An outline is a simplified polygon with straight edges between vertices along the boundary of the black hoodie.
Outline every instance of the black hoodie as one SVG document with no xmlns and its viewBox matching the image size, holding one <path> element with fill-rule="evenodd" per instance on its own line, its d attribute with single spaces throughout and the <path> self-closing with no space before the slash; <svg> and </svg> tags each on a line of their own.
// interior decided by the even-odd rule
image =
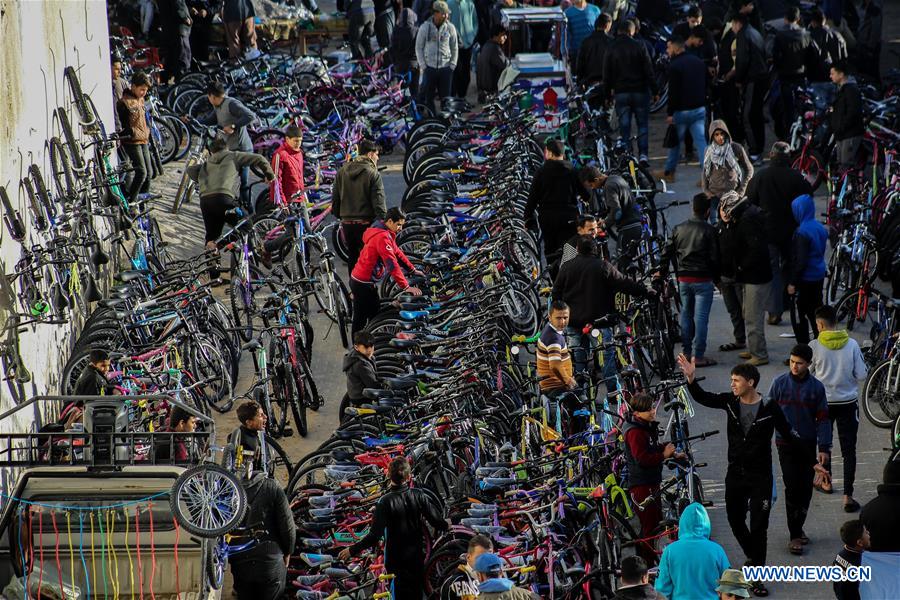
<svg viewBox="0 0 900 600">
<path fill-rule="evenodd" d="M 250 549 L 228 558 L 230 562 L 258 561 L 273 560 L 283 561 L 284 557 L 293 553 L 296 539 L 296 529 L 290 505 L 283 489 L 272 479 L 262 474 L 258 474 L 245 484 L 247 494 L 248 508 L 243 526 L 255 529 L 264 529 L 266 533 L 258 537 L 258 543 Z"/>
<path fill-rule="evenodd" d="M 900 462 L 894 460 L 885 467 L 883 482 L 877 488 L 877 496 L 862 507 L 860 519 L 870 532 L 871 538 L 870 552 L 900 552 Z"/>
<path fill-rule="evenodd" d="M 362 393 L 365 388 L 380 388 L 381 386 L 377 377 L 375 368 L 375 364 L 373 360 L 362 355 L 354 348 L 349 351 L 344 357 L 342 367 L 342 371 L 346 374 L 347 380 L 347 395 L 352 400 L 361 400 L 363 397 Z"/>
</svg>

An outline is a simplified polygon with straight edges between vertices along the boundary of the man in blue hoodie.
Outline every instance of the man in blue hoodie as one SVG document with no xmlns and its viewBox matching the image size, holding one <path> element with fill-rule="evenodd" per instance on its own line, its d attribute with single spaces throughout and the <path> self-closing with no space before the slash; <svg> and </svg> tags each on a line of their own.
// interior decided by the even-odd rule
<svg viewBox="0 0 900 600">
<path fill-rule="evenodd" d="M 797 344 L 809 344 L 811 328 L 814 340 L 818 334 L 815 319 L 815 312 L 822 304 L 823 284 L 826 272 L 825 251 L 829 235 L 823 225 L 815 220 L 816 210 L 812 195 L 804 194 L 792 200 L 792 211 L 798 226 L 793 235 L 792 243 L 790 277 L 787 289 L 789 295 L 793 297 L 795 303 L 797 316 L 793 327 Z"/>
<path fill-rule="evenodd" d="M 655 589 L 671 600 L 718 600 L 717 582 L 722 573 L 731 566 L 722 547 L 709 539 L 711 528 L 709 517 L 705 508 L 700 503 L 692 503 L 685 508 L 679 520 L 679 539 L 665 548 L 661 558 Z"/>
<path fill-rule="evenodd" d="M 832 441 L 832 428 L 828 413 L 827 399 L 824 385 L 808 371 L 814 353 L 807 344 L 798 344 L 793 347 L 790 354 L 790 371 L 776 378 L 769 391 L 769 397 L 779 404 L 801 443 L 792 443 L 784 439 L 779 432 L 775 437 L 785 488 L 785 502 L 790 540 L 788 549 L 792 554 L 803 555 L 803 546 L 810 542 L 803 529 L 812 495 L 816 463 L 825 467 L 830 460 Z"/>
</svg>

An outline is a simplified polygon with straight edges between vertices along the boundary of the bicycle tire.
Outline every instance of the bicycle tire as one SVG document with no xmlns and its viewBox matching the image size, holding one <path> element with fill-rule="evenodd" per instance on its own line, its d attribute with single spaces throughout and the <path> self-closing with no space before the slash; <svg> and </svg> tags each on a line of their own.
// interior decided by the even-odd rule
<svg viewBox="0 0 900 600">
<path fill-rule="evenodd" d="M 827 162 L 819 152 L 813 148 L 808 148 L 804 151 L 796 154 L 791 161 L 791 167 L 800 172 L 815 192 L 825 180 L 827 173 Z"/>
<path fill-rule="evenodd" d="M 189 533 L 204 538 L 215 538 L 226 534 L 243 522 L 248 506 L 248 501 L 244 487 L 234 474 L 216 464 L 206 463 L 188 468 L 181 473 L 174 483 L 169 495 L 170 510 L 178 524 Z M 214 496 L 221 490 L 221 500 L 215 503 Z M 219 517 L 216 523 L 212 522 L 213 512 Z M 183 508 L 182 499 L 188 505 Z"/>
<path fill-rule="evenodd" d="M 265 434 L 265 442 L 270 449 L 274 451 L 275 456 L 269 455 L 269 474 L 283 489 L 287 489 L 293 470 L 293 466 L 287 453 L 272 436 Z"/>
<path fill-rule="evenodd" d="M 81 145 L 75 136 L 68 117 L 68 113 L 61 107 L 56 109 L 56 114 L 59 121 L 63 136 L 68 147 L 72 165 L 77 171 L 83 171 L 85 167 L 85 163 Z"/>
<path fill-rule="evenodd" d="M 349 292 L 341 279 L 335 275 L 335 279 L 332 284 L 335 288 L 334 294 L 337 299 L 337 304 L 336 309 L 337 319 L 336 324 L 338 328 L 341 340 L 342 347 L 349 350 L 351 346 L 350 341 L 349 331 L 352 321 L 352 302 L 350 298 Z"/>
<path fill-rule="evenodd" d="M 227 556 L 223 557 L 217 542 L 212 539 L 203 539 L 201 542 L 206 582 L 212 590 L 221 590 L 224 584 L 225 573 L 227 562 Z"/>
<path fill-rule="evenodd" d="M 251 291 L 245 283 L 235 276 L 237 264 L 237 254 L 232 252 L 232 260 L 231 269 L 232 277 L 229 289 L 229 300 L 236 328 L 240 329 L 239 334 L 244 342 L 249 342 L 253 337 L 253 323 L 255 308 Z M 251 266 L 250 280 L 254 278 Z"/>
<path fill-rule="evenodd" d="M 865 415 L 874 426 L 881 428 L 890 428 L 900 415 L 900 377 L 896 374 L 889 371 L 900 371 L 900 366 L 892 357 L 882 361 L 871 370 L 863 386 L 862 397 L 862 407 Z"/>
<path fill-rule="evenodd" d="M 24 223 L 21 218 L 19 211 L 13 208 L 5 186 L 0 186 L 0 202 L 2 202 L 3 213 L 3 217 L 6 229 L 14 240 L 21 242 L 25 237 L 27 232 Z"/>
<path fill-rule="evenodd" d="M 67 66 L 64 71 L 64 76 L 68 83 L 70 88 L 74 103 L 79 114 L 80 123 L 84 126 L 94 124 L 93 113 L 88 105 L 83 92 L 75 69 L 71 66 Z"/>
<path fill-rule="evenodd" d="M 56 188 L 57 197 L 70 201 L 76 198 L 76 188 L 75 177 L 65 144 L 58 137 L 52 137 L 49 143 L 49 153 L 52 179 Z"/>
<path fill-rule="evenodd" d="M 286 378 L 287 384 L 292 390 L 290 405 L 294 421 L 298 434 L 305 438 L 308 433 L 308 421 L 306 391 L 301 377 L 288 371 L 289 377 Z"/>
<path fill-rule="evenodd" d="M 35 164 L 29 165 L 28 174 L 33 186 L 35 201 L 33 208 L 43 216 L 48 222 L 52 222 L 57 214 L 51 197 L 46 186 L 45 181 L 39 167 Z"/>
<path fill-rule="evenodd" d="M 185 165 L 180 182 L 173 201 L 172 213 L 177 215 L 183 205 L 190 197 L 194 189 L 194 182 L 190 177 L 188 173 L 188 167 L 191 165 L 192 161 L 188 159 L 188 164 Z"/>
</svg>

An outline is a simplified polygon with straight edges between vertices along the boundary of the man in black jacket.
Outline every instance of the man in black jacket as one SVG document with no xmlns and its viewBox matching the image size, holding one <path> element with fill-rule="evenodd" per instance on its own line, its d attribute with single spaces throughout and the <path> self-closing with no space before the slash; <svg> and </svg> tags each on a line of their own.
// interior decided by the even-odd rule
<svg viewBox="0 0 900 600">
<path fill-rule="evenodd" d="M 422 489 L 409 487 L 411 469 L 406 457 L 397 457 L 389 464 L 388 475 L 391 485 L 376 504 L 369 532 L 363 539 L 340 552 L 339 559 L 346 562 L 364 550 L 373 547 L 384 537 L 385 543 L 385 569 L 394 575 L 394 599 L 399 600 L 421 600 L 425 585 L 424 526 L 423 520 L 440 532 L 447 530 L 449 525 L 443 520 L 440 509 Z"/>
<path fill-rule="evenodd" d="M 345 409 L 350 406 L 359 404 L 364 400 L 363 393 L 365 389 L 381 387 L 377 374 L 373 357 L 375 348 L 374 336 L 370 332 L 360 329 L 353 334 L 353 347 L 344 357 L 342 367 L 347 379 L 347 391 L 340 405 L 339 417 L 342 422 L 346 417 Z"/>
<path fill-rule="evenodd" d="M 741 130 L 746 131 L 748 138 L 748 147 L 752 161 L 757 162 L 763 151 L 765 140 L 765 119 L 763 113 L 765 94 L 768 88 L 768 74 L 765 51 L 765 42 L 760 32 L 749 24 L 748 18 L 739 12 L 732 21 L 731 30 L 735 37 L 735 54 L 733 68 L 723 77 L 727 81 L 733 81 L 737 87 L 741 118 Z"/>
<path fill-rule="evenodd" d="M 857 163 L 857 156 L 864 133 L 863 111 L 861 94 L 855 80 L 848 76 L 846 63 L 836 63 L 831 66 L 830 73 L 831 81 L 838 86 L 838 91 L 831 109 L 830 122 L 832 132 L 836 141 L 836 149 L 841 171 L 854 167 Z"/>
<path fill-rule="evenodd" d="M 593 338 L 582 331 L 587 325 L 593 326 L 593 322 L 615 312 L 615 298 L 617 291 L 639 296 L 646 296 L 654 293 L 637 282 L 624 276 L 609 261 L 596 256 L 596 239 L 585 234 L 577 242 L 577 256 L 563 265 L 554 283 L 552 294 L 553 300 L 562 300 L 569 306 L 570 314 L 569 325 L 566 329 L 567 344 L 570 350 L 576 372 L 584 371 L 589 358 L 588 353 L 594 348 Z M 607 389 L 612 389 L 615 384 L 609 380 L 615 375 L 615 350 L 608 350 L 604 355 L 604 379 L 608 381 Z M 604 341 L 612 341 L 612 328 L 606 327 L 600 329 Z"/>
<path fill-rule="evenodd" d="M 877 496 L 864 505 L 860 514 L 860 519 L 869 531 L 871 538 L 871 545 L 869 550 L 873 552 L 900 552 L 900 462 L 896 459 L 887 463 L 884 468 L 882 482 L 877 488 Z"/>
<path fill-rule="evenodd" d="M 634 20 L 628 18 L 619 25 L 618 35 L 610 44 L 604 57 L 603 78 L 606 93 L 614 95 L 616 111 L 620 128 L 620 143 L 631 149 L 631 123 L 633 118 L 637 123 L 639 160 L 644 165 L 648 165 L 649 141 L 649 110 L 651 94 L 656 97 L 658 93 L 653 67 L 649 54 L 645 45 L 634 38 L 637 27 Z"/>
<path fill-rule="evenodd" d="M 165 41 L 165 68 L 164 83 L 173 77 L 176 82 L 185 74 L 190 71 L 191 63 L 191 53 L 190 38 L 192 21 L 188 7 L 185 0 L 160 0 L 158 14 L 162 21 L 162 28 Z"/>
<path fill-rule="evenodd" d="M 776 33 L 773 48 L 773 60 L 780 83 L 780 110 L 775 119 L 775 129 L 777 137 L 783 140 L 787 138 L 790 126 L 794 120 L 794 94 L 798 86 L 802 84 L 808 72 L 808 66 L 815 62 L 815 48 L 808 31 L 799 25 L 800 13 L 798 6 L 790 6 L 785 13 L 785 27 Z"/>
<path fill-rule="evenodd" d="M 680 156 L 681 143 L 685 140 L 686 134 L 689 130 L 692 139 L 697 145 L 699 157 L 705 157 L 706 139 L 705 133 L 706 125 L 706 111 L 707 69 L 704 61 L 695 55 L 686 52 L 684 39 L 673 36 L 667 43 L 667 52 L 671 59 L 669 69 L 669 88 L 667 125 L 675 125 L 678 136 L 678 144 L 669 149 L 666 164 L 662 175 L 668 182 L 674 182 L 674 176 Z"/>
<path fill-rule="evenodd" d="M 602 12 L 595 22 L 595 28 L 593 33 L 583 41 L 579 51 L 575 67 L 575 74 L 579 82 L 585 87 L 603 82 L 603 74 L 604 57 L 608 47 L 613 39 L 609 34 L 612 23 L 610 15 Z"/>
<path fill-rule="evenodd" d="M 841 34 L 827 23 L 823 11 L 819 8 L 814 8 L 811 14 L 809 24 L 809 32 L 814 45 L 815 62 L 810 67 L 809 79 L 813 81 L 822 82 L 829 80 L 829 70 L 832 65 L 845 62 L 848 56 L 846 42 Z"/>
<path fill-rule="evenodd" d="M 661 258 L 661 276 L 666 273 L 670 263 L 675 265 L 682 308 L 680 318 L 680 325 L 684 353 L 695 358 L 696 367 L 714 366 L 717 362 L 705 356 L 709 318 L 714 292 L 714 282 L 718 280 L 718 242 L 715 229 L 708 223 L 711 199 L 701 192 L 693 198 L 692 205 L 693 214 L 691 218 L 675 227 L 663 251 Z"/>
<path fill-rule="evenodd" d="M 276 481 L 262 473 L 257 473 L 244 485 L 247 493 L 248 508 L 243 527 L 253 531 L 247 533 L 256 537 L 257 543 L 248 550 L 229 556 L 234 583 L 234 590 L 239 600 L 276 600 L 283 597 L 287 576 L 287 563 L 295 547 L 296 529 L 290 505 L 284 491 Z"/>
<path fill-rule="evenodd" d="M 503 24 L 495 24 L 491 30 L 491 37 L 482 47 L 478 55 L 476 67 L 476 82 L 479 102 L 484 102 L 488 94 L 496 94 L 498 90 L 498 83 L 502 73 L 510 63 L 502 47 L 508 39 L 508 32 Z"/>
<path fill-rule="evenodd" d="M 768 523 L 773 491 L 772 438 L 775 431 L 792 444 L 800 444 L 799 439 L 776 401 L 762 396 L 757 390 L 760 379 L 759 371 L 754 365 L 740 364 L 731 369 L 731 393 L 716 394 L 705 391 L 695 380 L 695 365 L 683 354 L 676 359 L 687 381 L 690 394 L 698 403 L 709 408 L 722 409 L 727 414 L 728 464 L 725 480 L 726 514 L 733 534 L 747 557 L 745 565 L 764 566 L 766 561 Z M 751 588 L 757 596 L 766 595 L 765 587 L 756 581 Z M 749 528 L 746 521 L 748 509 L 750 514 Z M 816 471 L 825 471 L 816 462 Z"/>
<path fill-rule="evenodd" d="M 733 227 L 727 228 L 729 239 L 722 241 L 728 246 L 737 250 L 732 254 L 734 263 L 725 268 L 733 271 L 735 280 L 740 287 L 741 307 L 748 350 L 738 355 L 754 366 L 760 366 L 769 363 L 765 333 L 765 307 L 770 298 L 772 272 L 769 256 L 769 244 L 763 216 L 759 209 L 734 192 L 724 194 L 720 201 L 723 213 L 728 221 L 733 223 Z"/>
<path fill-rule="evenodd" d="M 537 219 L 543 240 L 544 254 L 548 263 L 553 262 L 565 242 L 575 231 L 574 221 L 580 212 L 579 201 L 590 202 L 590 196 L 578 180 L 577 173 L 569 162 L 565 160 L 565 145 L 558 139 L 549 138 L 545 143 L 544 150 L 545 161 L 535 174 L 532 180 L 528 201 L 525 208 L 524 217 L 526 222 L 533 230 L 535 222 L 534 214 L 537 210 Z"/>
<path fill-rule="evenodd" d="M 761 208 L 765 216 L 765 230 L 768 234 L 772 274 L 771 298 L 766 309 L 769 315 L 769 324 L 775 325 L 781 322 L 787 300 L 785 296 L 786 283 L 784 277 L 790 258 L 790 249 L 794 231 L 798 224 L 794 218 L 791 206 L 794 199 L 805 194 L 813 194 L 812 187 L 801 173 L 791 168 L 789 145 L 783 142 L 776 142 L 771 148 L 769 165 L 755 172 L 748 185 L 747 196 L 751 203 Z"/>
</svg>

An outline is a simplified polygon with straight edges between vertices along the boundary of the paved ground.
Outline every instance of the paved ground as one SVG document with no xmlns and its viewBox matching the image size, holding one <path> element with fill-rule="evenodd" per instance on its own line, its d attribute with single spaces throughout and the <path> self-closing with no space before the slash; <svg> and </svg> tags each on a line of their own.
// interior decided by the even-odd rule
<svg viewBox="0 0 900 600">
<path fill-rule="evenodd" d="M 769 564 L 798 565 L 829 565 L 840 546 L 838 530 L 841 523 L 852 517 L 841 510 L 841 453 L 836 444 L 834 455 L 836 495 L 814 494 L 806 529 L 811 541 L 804 556 L 796 557 L 786 552 L 787 536 L 780 468 L 775 466 L 779 498 L 770 517 Z M 294 437 L 284 440 L 284 447 L 295 459 L 316 448 L 334 429 L 338 403 L 344 392 L 344 379 L 340 369 L 343 350 L 335 333 L 323 339 L 328 326 L 327 318 L 319 314 L 311 316 L 316 333 L 313 372 L 327 403 L 319 412 L 310 415 L 310 434 L 305 438 Z M 724 433 L 696 446 L 699 456 L 710 464 L 703 472 L 704 485 L 708 496 L 715 504 L 710 510 L 713 527 L 713 538 L 724 547 L 732 563 L 739 566 L 744 558 L 728 527 L 725 515 L 723 481 L 726 464 L 726 441 Z M 888 433 L 863 421 L 860 426 L 856 498 L 862 503 L 874 497 L 889 443 Z M 730 341 L 730 323 L 720 297 L 713 304 L 710 326 L 708 355 L 719 361 L 719 365 L 701 372 L 707 378 L 703 385 L 710 390 L 727 390 L 729 371 L 738 357 L 716 351 L 719 345 Z M 167 214 L 168 199 L 158 207 L 164 235 L 173 242 L 174 250 L 181 254 L 194 254 L 202 249 L 202 225 L 197 204 L 189 205 L 177 217 Z M 790 326 L 770 327 L 766 331 L 773 363 L 761 369 L 763 390 L 767 389 L 772 380 L 786 369 L 778 359 L 786 357 L 794 339 L 780 336 L 790 332 Z M 774 585 L 770 587 L 773 597 L 797 599 L 816 599 L 832 597 L 830 586 L 813 584 Z M 386 157 L 387 170 L 383 173 L 389 205 L 398 204 L 405 187 L 398 161 L 403 157 Z M 698 165 L 680 165 L 677 182 L 671 187 L 673 200 L 688 199 L 697 192 Z M 692 431 L 725 430 L 723 413 L 697 406 Z M 661 144 L 664 122 L 659 114 L 652 119 L 651 148 L 654 167 L 661 168 L 664 157 Z M 885 39 L 892 39 L 900 28 L 900 2 L 885 2 Z M 154 187 L 167 198 L 172 198 L 181 165 L 172 165 Z M 687 207 L 678 207 L 670 212 L 670 222 L 675 225 L 687 217 Z M 242 378 L 236 387 L 239 392 L 250 386 L 246 375 L 253 372 L 250 364 L 242 364 Z M 236 425 L 233 415 L 223 415 L 218 421 L 220 430 L 227 431 Z"/>
</svg>

